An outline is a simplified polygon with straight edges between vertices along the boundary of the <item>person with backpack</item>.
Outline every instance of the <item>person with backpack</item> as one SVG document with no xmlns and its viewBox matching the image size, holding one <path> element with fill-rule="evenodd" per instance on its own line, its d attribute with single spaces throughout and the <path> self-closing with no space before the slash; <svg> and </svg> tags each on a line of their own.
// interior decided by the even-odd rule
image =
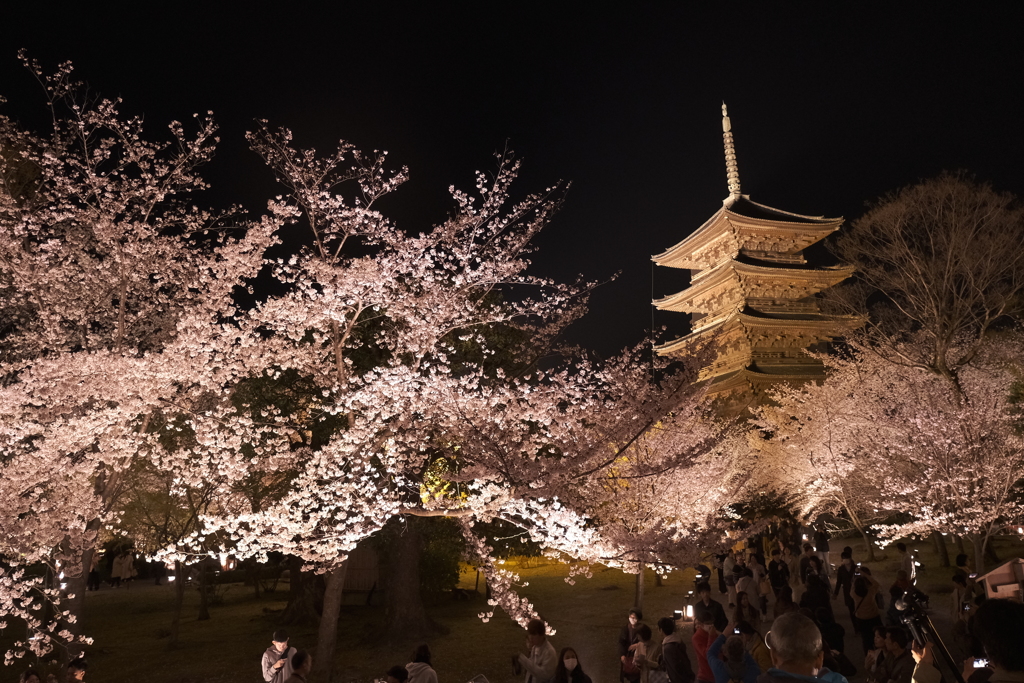
<svg viewBox="0 0 1024 683">
<path fill-rule="evenodd" d="M 658 668 L 666 673 L 669 683 L 694 683 L 694 673 L 688 657 L 685 645 L 677 635 L 675 621 L 667 616 L 658 620 L 657 625 L 663 636 L 657 660 Z"/>
</svg>

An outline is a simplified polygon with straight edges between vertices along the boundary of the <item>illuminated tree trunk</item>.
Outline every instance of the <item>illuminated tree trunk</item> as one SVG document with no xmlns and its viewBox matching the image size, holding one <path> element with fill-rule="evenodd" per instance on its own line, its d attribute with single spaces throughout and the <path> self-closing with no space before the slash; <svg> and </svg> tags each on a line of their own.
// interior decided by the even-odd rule
<svg viewBox="0 0 1024 683">
<path fill-rule="evenodd" d="M 175 560 L 174 570 L 175 574 L 174 585 L 175 597 L 174 610 L 170 630 L 170 639 L 168 645 L 169 649 L 177 647 L 179 637 L 181 616 L 183 609 L 185 586 L 184 588 L 185 575 L 184 568 L 180 560 Z"/>
<path fill-rule="evenodd" d="M 937 553 L 939 557 L 940 567 L 950 567 L 950 561 L 948 551 L 943 536 L 937 531 L 933 531 L 931 535 Z"/>
<path fill-rule="evenodd" d="M 347 560 L 327 574 L 323 608 L 319 627 L 317 645 L 317 656 L 314 660 L 315 672 L 319 678 L 330 683 L 333 677 L 334 654 L 337 641 L 337 628 L 343 597 L 343 591 L 347 570 L 348 562 Z"/>
<path fill-rule="evenodd" d="M 386 566 L 385 599 L 385 637 L 393 642 L 410 639 L 420 639 L 435 634 L 438 630 L 436 626 L 428 617 L 422 600 L 419 567 L 422 550 L 422 538 L 418 528 L 417 520 L 412 519 L 402 532 L 397 533 L 390 544 Z"/>
<path fill-rule="evenodd" d="M 644 601 L 645 575 L 643 562 L 638 562 L 638 568 L 639 570 L 636 577 L 635 592 L 635 601 L 634 608 L 638 610 L 642 611 Z"/>
<path fill-rule="evenodd" d="M 54 578 L 57 585 L 64 582 L 65 588 L 61 591 L 65 598 L 62 604 L 63 608 L 69 610 L 71 614 L 76 616 L 75 624 L 64 620 L 61 625 L 77 637 L 82 631 L 82 616 L 84 612 L 84 600 L 88 579 L 88 572 L 95 550 L 90 547 L 81 557 L 81 570 L 74 575 L 66 571 L 63 581 L 58 576 Z M 82 643 L 72 642 L 65 651 L 66 660 L 65 664 L 82 653 Z M 70 568 L 65 563 L 64 568 Z M 97 521 L 96 527 L 100 526 Z"/>
<path fill-rule="evenodd" d="M 200 605 L 199 612 L 197 620 L 210 620 L 210 614 L 208 608 L 208 588 L 207 563 L 204 557 L 199 566 L 200 576 Z"/>
</svg>

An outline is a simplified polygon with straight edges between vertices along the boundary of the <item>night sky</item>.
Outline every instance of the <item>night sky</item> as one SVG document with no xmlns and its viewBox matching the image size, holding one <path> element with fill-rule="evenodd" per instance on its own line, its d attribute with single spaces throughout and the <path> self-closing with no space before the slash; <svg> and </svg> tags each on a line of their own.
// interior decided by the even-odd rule
<svg viewBox="0 0 1024 683">
<path fill-rule="evenodd" d="M 596 3 L 478 3 L 457 6 L 384 2 L 278 3 L 271 12 L 249 2 L 232 10 L 146 3 L 97 10 L 102 3 L 82 3 L 80 9 L 27 9 L 24 2 L 0 17 L 0 93 L 9 100 L 3 111 L 29 123 L 43 100 L 36 84 L 15 58 L 20 46 L 50 67 L 67 58 L 96 92 L 125 98 L 124 111 L 144 114 L 154 135 L 163 135 L 166 122 L 212 109 L 223 131 L 218 156 L 203 174 L 214 186 L 204 203 L 215 206 L 238 202 L 257 213 L 277 190 L 270 174 L 242 139 L 254 117 L 294 129 L 299 145 L 329 148 L 341 137 L 365 149 L 387 149 L 394 164 L 410 166 L 411 180 L 381 207 L 404 228 L 418 232 L 445 217 L 449 183 L 472 189 L 472 171 L 493 169 L 492 154 L 509 143 L 527 162 L 519 190 L 540 190 L 560 178 L 573 182 L 566 207 L 539 240 L 534 272 L 564 279 L 621 277 L 594 293 L 590 314 L 570 331 L 570 337 L 606 355 L 640 340 L 651 326 L 652 256 L 682 239 L 716 211 L 727 194 L 720 122 L 721 101 L 729 103 L 744 194 L 759 202 L 792 212 L 856 218 L 871 199 L 944 170 L 967 170 L 998 189 L 1024 195 L 1022 3 L 902 3 L 894 10 L 858 3 L 829 3 L 781 8 L 781 3 L 721 4 L 723 11 L 694 10 L 695 3 L 617 3 L 614 11 L 598 11 Z M 684 287 L 686 274 L 661 268 L 652 277 L 657 298 Z M 658 313 L 654 321 L 675 336 L 687 329 L 683 314 Z"/>
</svg>

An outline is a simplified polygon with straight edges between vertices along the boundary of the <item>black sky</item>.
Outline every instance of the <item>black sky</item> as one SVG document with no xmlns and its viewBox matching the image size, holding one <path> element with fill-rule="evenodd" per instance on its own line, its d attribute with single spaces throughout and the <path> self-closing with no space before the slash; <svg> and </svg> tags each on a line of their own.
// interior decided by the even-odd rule
<svg viewBox="0 0 1024 683">
<path fill-rule="evenodd" d="M 41 101 L 37 86 L 15 57 L 20 46 L 49 66 L 69 58 L 95 91 L 123 97 L 126 111 L 144 113 L 153 130 L 198 111 L 214 110 L 224 139 L 205 175 L 215 188 L 208 203 L 240 202 L 257 213 L 276 191 L 269 173 L 246 147 L 243 136 L 254 117 L 292 128 L 300 144 L 326 148 L 342 137 L 365 149 L 387 149 L 395 165 L 409 165 L 412 179 L 385 207 L 404 228 L 418 231 L 445 216 L 449 183 L 471 188 L 473 171 L 493 168 L 491 154 L 508 142 L 527 162 L 520 189 L 538 190 L 563 177 L 573 183 L 566 208 L 539 241 L 535 272 L 561 278 L 622 276 L 594 294 L 591 314 L 572 331 L 573 338 L 605 354 L 641 339 L 651 325 L 652 255 L 678 242 L 719 208 L 726 192 L 719 105 L 726 100 L 733 123 L 743 190 L 754 200 L 793 212 L 857 218 L 867 201 L 943 170 L 967 170 L 1002 190 L 1024 195 L 1023 54 L 1019 46 L 1024 8 L 1020 3 L 857 4 L 730 3 L 721 10 L 699 9 L 696 3 L 619 3 L 601 11 L 595 3 L 506 4 L 290 3 L 262 11 L 256 3 L 223 3 L 218 7 L 150 3 L 7 8 L 0 20 L 0 93 L 9 99 L 4 112 L 28 120 Z M 687 282 L 681 273 L 657 269 L 652 287 L 659 298 Z M 685 330 L 684 315 L 658 313 L 655 324 Z"/>
</svg>

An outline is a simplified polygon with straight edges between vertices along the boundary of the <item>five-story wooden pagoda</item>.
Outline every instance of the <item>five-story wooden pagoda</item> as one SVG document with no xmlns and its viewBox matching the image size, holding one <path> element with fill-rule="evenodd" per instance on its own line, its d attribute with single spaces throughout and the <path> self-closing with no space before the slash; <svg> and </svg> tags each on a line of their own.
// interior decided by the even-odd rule
<svg viewBox="0 0 1024 683">
<path fill-rule="evenodd" d="M 723 103 L 723 129 L 729 194 L 721 209 L 686 239 L 651 259 L 658 265 L 691 270 L 691 284 L 688 289 L 652 302 L 658 309 L 692 313 L 692 333 L 655 348 L 660 355 L 686 355 L 696 343 L 712 340 L 717 350 L 717 358 L 704 370 L 703 379 L 710 381 L 710 393 L 746 403 L 775 382 L 805 382 L 823 377 L 822 364 L 806 354 L 804 350 L 824 350 L 824 345 L 862 322 L 857 317 L 827 315 L 820 310 L 817 293 L 848 278 L 854 269 L 847 266 L 814 267 L 805 259 L 804 250 L 839 229 L 844 219 L 801 215 L 758 204 L 742 194 L 730 121 Z"/>
</svg>

